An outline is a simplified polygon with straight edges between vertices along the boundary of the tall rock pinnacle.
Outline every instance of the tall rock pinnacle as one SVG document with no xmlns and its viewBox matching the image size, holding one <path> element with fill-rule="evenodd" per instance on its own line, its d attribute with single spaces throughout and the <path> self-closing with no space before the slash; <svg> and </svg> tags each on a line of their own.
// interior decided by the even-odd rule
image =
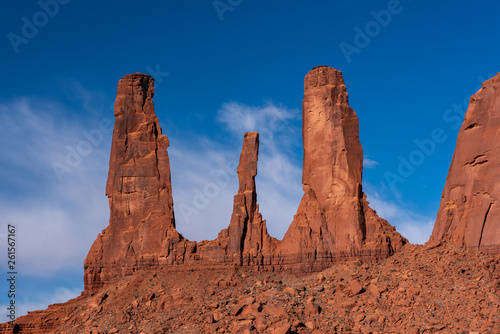
<svg viewBox="0 0 500 334">
<path fill-rule="evenodd" d="M 500 198 L 500 182 L 498 174 L 500 167 L 500 73 L 494 77 L 484 82 L 481 89 L 471 97 L 469 106 L 458 135 L 455 152 L 452 159 L 436 221 L 430 241 L 437 242 L 441 240 L 447 240 L 459 245 L 491 253 L 500 253 L 500 207 L 498 202 Z"/>
<path fill-rule="evenodd" d="M 341 71 L 325 66 L 313 68 L 306 76 L 304 83 L 305 91 L 302 110 L 303 122 L 302 126 L 304 149 L 303 172 L 303 183 L 304 195 L 293 221 L 282 242 L 281 247 L 284 253 L 291 254 L 298 251 L 298 257 L 295 261 L 335 262 L 335 258 L 347 256 L 385 257 L 407 242 L 386 221 L 379 218 L 369 206 L 362 191 L 363 152 L 359 139 L 358 117 L 348 104 L 348 96 Z"/>
<path fill-rule="evenodd" d="M 229 227 L 221 232 L 218 239 L 221 241 L 227 238 L 227 244 L 226 253 L 233 259 L 234 263 L 241 265 L 262 265 L 264 262 L 264 255 L 269 256 L 276 240 L 270 237 L 267 231 L 266 224 L 262 219 L 257 202 L 257 196 L 255 182 L 255 177 L 257 174 L 257 166 L 259 143 L 259 135 L 256 131 L 249 133 L 245 133 L 244 138 L 243 146 L 237 171 L 239 179 L 239 188 L 238 192 L 234 197 L 233 211 Z"/>
<path fill-rule="evenodd" d="M 153 102 L 154 88 L 154 79 L 148 75 L 136 73 L 124 76 L 118 83 L 117 96 L 115 103 L 115 122 L 113 134 L 106 194 L 109 198 L 110 214 L 109 226 L 96 239 L 85 261 L 85 289 L 97 287 L 113 277 L 127 271 L 145 264 L 158 262 L 159 258 L 168 256 L 165 247 L 168 239 L 180 239 L 175 229 L 169 160 L 167 150 L 169 143 L 167 136 L 161 134 L 158 118 L 155 114 Z"/>
<path fill-rule="evenodd" d="M 126 75 L 119 83 L 117 98 L 115 104 L 115 121 L 108 178 L 106 189 L 106 194 L 110 201 L 111 216 L 110 221 L 110 227 L 119 229 L 132 227 L 139 222 L 147 221 L 148 226 L 162 229 L 175 228 L 169 160 L 167 150 L 169 143 L 167 136 L 161 134 L 161 129 L 153 107 L 154 81 L 152 77 L 140 74 Z M 157 241 L 150 240 L 141 247 L 149 247 Z M 137 204 L 130 207 L 130 203 Z M 156 223 L 161 220 L 161 224 Z"/>
</svg>

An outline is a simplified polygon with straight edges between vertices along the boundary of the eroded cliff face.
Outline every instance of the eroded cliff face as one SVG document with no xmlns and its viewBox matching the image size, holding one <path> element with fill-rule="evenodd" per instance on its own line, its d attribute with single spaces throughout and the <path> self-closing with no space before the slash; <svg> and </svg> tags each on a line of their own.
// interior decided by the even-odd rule
<svg viewBox="0 0 500 334">
<path fill-rule="evenodd" d="M 207 266 L 228 264 L 252 267 L 261 270 L 287 270 L 302 272 L 321 270 L 340 260 L 359 258 L 374 260 L 387 257 L 407 242 L 385 220 L 381 219 L 369 207 L 361 187 L 363 155 L 359 137 L 358 117 L 349 106 L 346 89 L 341 73 L 335 69 L 323 66 L 314 69 L 306 76 L 303 109 L 304 167 L 303 176 L 304 196 L 291 225 L 282 242 L 270 237 L 258 206 L 255 179 L 257 172 L 259 137 L 257 132 L 245 133 L 238 171 L 239 189 L 234 198 L 233 212 L 229 226 L 220 232 L 217 239 L 211 241 L 191 242 L 182 237 L 175 229 L 169 161 L 167 152 L 168 138 L 162 134 L 153 106 L 154 82 L 150 76 L 138 73 L 125 76 L 119 82 L 115 110 L 115 123 L 106 193 L 109 198 L 111 215 L 109 225 L 96 239 L 85 261 L 85 290 L 92 291 L 138 270 L 178 265 Z"/>
<path fill-rule="evenodd" d="M 147 332 L 153 327 L 169 331 L 215 332 L 242 332 L 253 328 L 260 332 L 302 332 L 306 325 L 314 331 L 339 332 L 351 331 L 362 332 L 379 331 L 417 332 L 425 325 L 433 330 L 495 332 L 500 320 L 500 261 L 499 257 L 477 253 L 463 246 L 487 252 L 498 252 L 500 237 L 498 202 L 499 188 L 495 172 L 498 166 L 500 122 L 499 75 L 485 82 L 479 92 L 473 96 L 458 138 L 435 227 L 429 245 L 410 245 L 392 259 L 375 265 L 365 264 L 361 269 L 356 262 L 330 268 L 317 275 L 294 276 L 283 273 L 256 273 L 253 269 L 307 272 L 330 266 L 335 261 L 355 258 L 376 259 L 386 257 L 407 241 L 370 208 L 361 187 L 362 152 L 358 137 L 357 117 L 348 104 L 341 72 L 325 67 L 312 69 L 306 78 L 306 95 L 304 101 L 304 195 L 292 224 L 282 242 L 270 237 L 258 208 L 255 180 L 258 156 L 258 133 L 245 133 L 238 171 L 239 184 L 230 224 L 215 240 L 196 243 L 185 240 L 175 229 L 167 148 L 169 139 L 162 135 L 152 106 L 153 79 L 140 73 L 126 76 L 119 83 L 109 176 L 106 191 L 109 198 L 111 213 L 109 225 L 93 244 L 85 263 L 85 293 L 65 303 L 52 305 L 46 310 L 30 312 L 12 322 L 0 324 L 0 333 Z M 409 306 L 417 317 L 405 317 Z M 130 274 L 141 269 L 152 269 L 136 275 Z M 357 300 L 363 307 L 350 308 Z M 203 266 L 194 273 L 191 266 Z M 435 319 L 434 326 L 428 326 L 430 318 Z M 451 285 L 465 288 L 450 290 Z M 338 320 L 333 326 L 332 317 Z"/>
<path fill-rule="evenodd" d="M 86 289 L 95 289 L 116 277 L 128 274 L 140 268 L 158 265 L 160 263 L 177 263 L 176 246 L 180 241 L 184 249 L 194 245 L 184 240 L 176 231 L 172 195 L 170 167 L 167 149 L 169 142 L 167 136 L 162 134 L 153 104 L 154 86 L 154 79 L 147 75 L 137 73 L 126 76 L 119 81 L 115 106 L 115 118 L 106 194 L 109 200 L 110 212 L 109 226 L 98 236 L 91 248 L 84 264 L 85 270 L 84 280 Z"/>
<path fill-rule="evenodd" d="M 299 233 L 298 240 L 305 249 L 316 250 L 322 254 L 334 251 L 350 251 L 360 247 L 365 237 L 364 218 L 360 201 L 362 194 L 361 186 L 363 153 L 359 138 L 358 118 L 348 103 L 348 96 L 341 72 L 329 67 L 317 67 L 308 73 L 304 82 L 305 89 L 302 114 L 303 120 L 302 132 L 304 149 L 303 172 L 303 183 L 304 195 L 293 223 L 284 239 L 286 243 L 293 232 Z M 308 228 L 312 229 L 312 235 L 301 231 Z"/>
<path fill-rule="evenodd" d="M 437 242 L 443 240 L 450 241 L 460 246 L 468 247 L 490 253 L 500 253 L 500 211 L 498 201 L 500 197 L 500 184 L 498 174 L 500 167 L 500 74 L 482 84 L 482 88 L 470 98 L 470 103 L 458 135 L 455 152 L 453 156 L 443 193 L 440 207 L 430 241 Z"/>
<path fill-rule="evenodd" d="M 341 72 L 325 65 L 313 69 L 305 76 L 304 87 L 305 91 L 302 110 L 304 155 L 303 166 L 303 184 L 304 194 L 295 217 L 280 246 L 282 253 L 287 255 L 290 262 L 301 262 L 306 268 L 322 269 L 329 264 L 342 258 L 356 257 L 367 258 L 383 258 L 388 256 L 407 242 L 384 220 L 379 218 L 369 206 L 362 189 L 363 152 L 359 138 L 359 124 L 357 115 L 349 105 L 346 87 Z M 292 254 L 296 256 L 294 260 Z"/>
</svg>

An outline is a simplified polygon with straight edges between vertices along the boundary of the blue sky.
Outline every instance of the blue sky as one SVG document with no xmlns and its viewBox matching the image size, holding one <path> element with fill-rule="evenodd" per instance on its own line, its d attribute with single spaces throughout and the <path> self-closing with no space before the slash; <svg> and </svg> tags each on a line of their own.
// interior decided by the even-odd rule
<svg viewBox="0 0 500 334">
<path fill-rule="evenodd" d="M 161 1 L 110 1 L 44 0 L 2 3 L 0 24 L 2 77 L 0 81 L 0 173 L 3 185 L 0 189 L 1 227 L 6 231 L 9 222 L 18 228 L 18 315 L 78 295 L 83 287 L 83 261 L 95 237 L 108 224 L 108 203 L 104 194 L 111 137 L 107 122 L 114 120 L 112 107 L 118 80 L 126 74 L 137 72 L 152 74 L 157 80 L 155 107 L 165 134 L 169 135 L 174 199 L 178 229 L 191 240 L 214 239 L 220 229 L 227 226 L 237 183 L 235 171 L 244 132 L 256 130 L 262 132 L 257 183 L 260 207 L 272 235 L 281 238 L 290 223 L 301 198 L 301 107 L 304 75 L 315 65 L 329 65 L 342 71 L 350 97 L 350 104 L 360 117 L 360 135 L 365 157 L 364 188 L 373 207 L 412 242 L 424 243 L 431 232 L 461 121 L 470 97 L 482 82 L 500 71 L 500 57 L 498 16 L 500 4 L 492 0 L 472 2 L 409 0 L 394 1 L 251 1 L 247 0 Z M 66 172 L 58 175 L 53 169 L 56 164 L 66 164 Z M 79 158 L 67 161 L 68 153 L 80 150 Z M 2 291 L 0 305 L 10 302 Z M 5 245 L 5 232 L 0 232 L 0 244 Z M 0 267 L 5 273 L 7 253 Z"/>
</svg>

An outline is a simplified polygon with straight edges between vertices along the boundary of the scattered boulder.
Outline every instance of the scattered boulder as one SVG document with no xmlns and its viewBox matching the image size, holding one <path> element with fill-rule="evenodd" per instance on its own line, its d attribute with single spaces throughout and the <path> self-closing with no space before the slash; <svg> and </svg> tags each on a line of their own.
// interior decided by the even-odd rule
<svg viewBox="0 0 500 334">
<path fill-rule="evenodd" d="M 318 305 L 312 302 L 311 302 L 307 304 L 304 310 L 304 313 L 307 315 L 316 315 L 320 313 L 321 311 L 321 307 Z"/>
<path fill-rule="evenodd" d="M 359 294 L 365 291 L 363 287 L 359 282 L 358 280 L 351 280 L 349 283 L 349 291 L 351 296 L 354 296 Z"/>
</svg>

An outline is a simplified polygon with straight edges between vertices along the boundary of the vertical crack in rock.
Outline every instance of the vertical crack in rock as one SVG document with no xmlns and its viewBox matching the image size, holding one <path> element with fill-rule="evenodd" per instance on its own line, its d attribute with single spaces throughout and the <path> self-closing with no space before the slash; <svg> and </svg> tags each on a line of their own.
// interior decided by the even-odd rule
<svg viewBox="0 0 500 334">
<path fill-rule="evenodd" d="M 479 250 L 481 246 L 482 236 L 483 238 L 484 227 L 485 227 L 488 216 L 489 213 L 492 205 L 492 203 L 490 203 L 487 210 L 486 211 L 481 229 L 480 235 L 477 247 L 478 247 Z"/>
</svg>

